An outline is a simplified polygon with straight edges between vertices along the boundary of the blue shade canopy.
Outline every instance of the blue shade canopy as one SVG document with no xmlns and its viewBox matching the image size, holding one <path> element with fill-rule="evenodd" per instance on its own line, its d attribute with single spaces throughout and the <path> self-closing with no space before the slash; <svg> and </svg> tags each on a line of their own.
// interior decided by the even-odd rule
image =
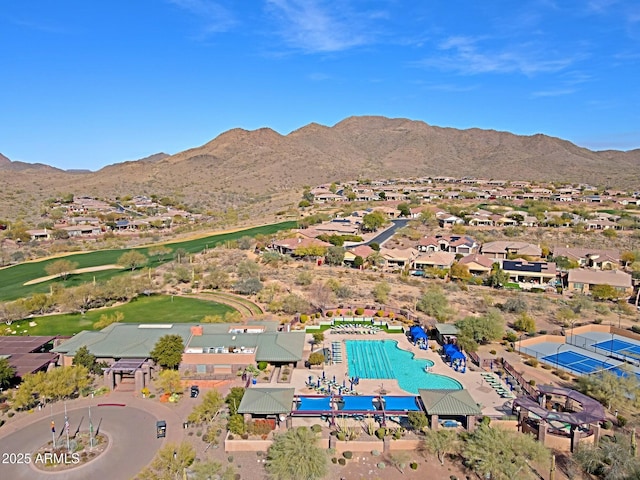
<svg viewBox="0 0 640 480">
<path fill-rule="evenodd" d="M 325 396 L 321 397 L 299 397 L 299 405 L 297 409 L 299 411 L 326 411 L 331 410 L 331 396 Z"/>
<path fill-rule="evenodd" d="M 375 411 L 376 409 L 373 404 L 373 400 L 378 397 L 370 396 L 343 396 L 344 406 L 340 409 L 343 411 Z"/>
<path fill-rule="evenodd" d="M 418 411 L 422 410 L 417 406 L 416 397 L 410 396 L 384 396 L 383 399 L 386 411 Z"/>
</svg>

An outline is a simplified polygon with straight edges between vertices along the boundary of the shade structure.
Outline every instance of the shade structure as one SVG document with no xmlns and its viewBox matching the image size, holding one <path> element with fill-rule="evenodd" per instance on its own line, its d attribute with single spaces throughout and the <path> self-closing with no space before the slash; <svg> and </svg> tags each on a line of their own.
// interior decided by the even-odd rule
<svg viewBox="0 0 640 480">
<path fill-rule="evenodd" d="M 323 396 L 321 397 L 299 397 L 299 403 L 297 411 L 331 411 L 331 396 Z"/>
<path fill-rule="evenodd" d="M 461 351 L 457 350 L 455 351 L 453 351 L 449 356 L 451 360 L 462 359 L 462 360 L 466 360 L 466 357 Z"/>
<path fill-rule="evenodd" d="M 342 396 L 344 404 L 340 410 L 343 411 L 375 411 L 376 409 L 373 404 L 373 400 L 378 397 L 370 396 Z"/>
<path fill-rule="evenodd" d="M 386 411 L 420 411 L 421 409 L 417 404 L 416 397 L 412 396 L 383 396 L 382 398 L 384 402 L 384 407 Z"/>
<path fill-rule="evenodd" d="M 410 329 L 410 333 L 412 340 L 414 343 L 421 339 L 426 340 L 428 340 L 428 336 L 427 334 L 421 326 L 412 326 Z"/>
</svg>

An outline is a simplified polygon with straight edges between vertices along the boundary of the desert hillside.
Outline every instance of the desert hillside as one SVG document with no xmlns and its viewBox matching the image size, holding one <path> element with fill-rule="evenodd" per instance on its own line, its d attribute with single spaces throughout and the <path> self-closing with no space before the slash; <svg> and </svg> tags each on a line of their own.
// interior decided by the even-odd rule
<svg viewBox="0 0 640 480">
<path fill-rule="evenodd" d="M 279 209 L 296 197 L 291 193 L 304 186 L 339 180 L 420 176 L 468 176 L 503 179 L 566 181 L 637 189 L 640 184 L 640 150 L 594 152 L 560 139 L 542 135 L 520 136 L 505 132 L 476 129 L 461 130 L 432 126 L 420 121 L 379 117 L 349 117 L 331 128 L 313 123 L 284 136 L 268 128 L 251 131 L 235 129 L 226 132 L 204 145 L 170 156 L 159 154 L 140 160 L 114 164 L 95 172 L 67 172 L 44 165 L 14 162 L 0 156 L 0 174 L 6 186 L 0 194 L 0 217 L 32 216 L 45 198 L 68 192 L 80 195 L 111 197 L 119 195 L 153 194 L 171 196 L 203 210 L 253 206 L 264 211 Z"/>
</svg>

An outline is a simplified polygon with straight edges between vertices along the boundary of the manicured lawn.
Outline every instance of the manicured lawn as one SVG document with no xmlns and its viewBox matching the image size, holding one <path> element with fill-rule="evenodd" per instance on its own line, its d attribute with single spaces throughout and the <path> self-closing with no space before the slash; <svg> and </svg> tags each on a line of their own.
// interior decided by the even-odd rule
<svg viewBox="0 0 640 480">
<path fill-rule="evenodd" d="M 197 323 L 206 315 L 223 315 L 227 312 L 235 311 L 232 307 L 213 302 L 189 298 L 165 296 L 143 296 L 135 299 L 130 303 L 111 308 L 89 311 L 85 315 L 77 314 L 69 314 L 53 315 L 24 320 L 16 322 L 9 326 L 2 325 L 2 334 L 9 335 L 13 334 L 5 330 L 16 331 L 16 335 L 73 335 L 83 330 L 93 330 L 94 323 L 98 321 L 103 314 L 112 315 L 116 312 L 122 312 L 124 316 L 123 323 Z M 37 327 L 28 327 L 31 321 L 37 322 Z"/>
<path fill-rule="evenodd" d="M 28 296 L 34 293 L 41 293 L 49 291 L 50 283 L 56 280 L 25 286 L 25 282 L 46 276 L 45 267 L 58 259 L 51 259 L 36 262 L 24 263 L 0 270 L 0 301 L 6 301 Z M 147 266 L 154 267 L 160 264 L 171 260 L 176 249 L 182 249 L 189 253 L 199 252 L 207 248 L 211 248 L 228 241 L 236 240 L 244 236 L 269 235 L 281 230 L 290 229 L 296 227 L 296 222 L 290 221 L 247 229 L 231 233 L 215 235 L 194 240 L 165 244 L 172 252 L 163 259 L 150 260 Z M 123 249 L 116 249 L 69 255 L 64 258 L 78 264 L 78 268 L 93 267 L 103 265 L 116 264 L 119 257 L 129 250 Z M 70 286 L 91 281 L 94 277 L 98 280 L 108 279 L 115 275 L 121 275 L 127 273 L 119 270 L 104 271 L 71 276 L 64 285 Z M 133 249 L 147 255 L 149 247 Z"/>
</svg>

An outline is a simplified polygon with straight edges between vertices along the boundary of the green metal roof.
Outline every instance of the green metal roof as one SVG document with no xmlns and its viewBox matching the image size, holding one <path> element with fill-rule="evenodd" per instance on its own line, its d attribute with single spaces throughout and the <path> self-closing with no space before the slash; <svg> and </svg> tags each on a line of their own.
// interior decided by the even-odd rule
<svg viewBox="0 0 640 480">
<path fill-rule="evenodd" d="M 419 389 L 419 393 L 428 415 L 462 416 L 471 415 L 479 415 L 482 413 L 476 402 L 466 390 L 433 390 Z"/>
<path fill-rule="evenodd" d="M 305 338 L 305 332 L 267 332 L 258 336 L 258 342 L 256 356 L 256 361 L 277 362 L 296 362 L 302 360 Z"/>
<path fill-rule="evenodd" d="M 245 391 L 237 411 L 241 414 L 259 414 L 263 415 L 268 414 L 288 414 L 292 411 L 295 388 L 250 388 Z"/>
<path fill-rule="evenodd" d="M 238 347 L 242 346 L 250 348 L 256 347 L 258 343 L 258 339 L 261 334 L 247 334 L 243 333 L 233 334 L 226 333 L 222 334 L 209 334 L 205 333 L 201 336 L 193 336 L 189 342 L 188 347 L 200 348 L 215 347 L 228 347 L 233 346 Z"/>
<path fill-rule="evenodd" d="M 161 324 L 156 325 L 150 324 L 129 324 L 115 323 L 100 331 L 83 331 L 56 347 L 51 351 L 68 355 L 74 355 L 81 346 L 86 346 L 91 353 L 99 358 L 148 358 L 156 343 L 163 336 L 176 334 L 182 337 L 185 345 L 191 335 L 191 324 L 171 324 L 167 325 Z"/>
<path fill-rule="evenodd" d="M 451 324 L 439 323 L 435 323 L 435 327 L 440 334 L 443 335 L 456 335 L 460 334 L 458 329 L 455 325 Z"/>
</svg>

